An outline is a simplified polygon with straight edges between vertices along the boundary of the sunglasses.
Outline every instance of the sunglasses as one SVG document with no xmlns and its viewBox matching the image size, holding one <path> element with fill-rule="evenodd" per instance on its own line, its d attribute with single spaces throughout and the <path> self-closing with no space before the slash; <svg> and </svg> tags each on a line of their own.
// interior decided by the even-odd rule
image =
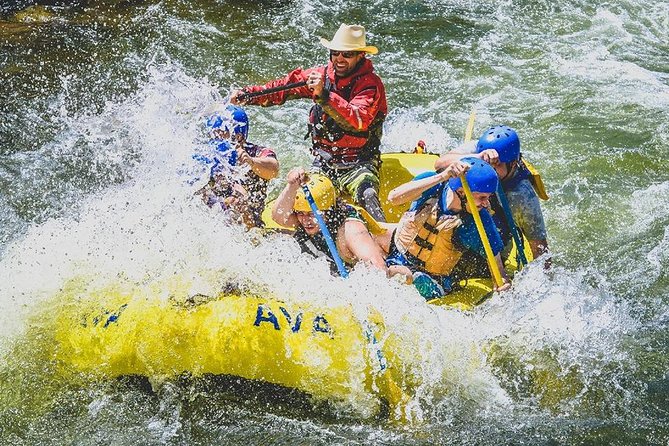
<svg viewBox="0 0 669 446">
<path fill-rule="evenodd" d="M 312 212 L 297 211 L 293 211 L 296 216 L 307 217 L 312 217 L 314 216 Z"/>
<path fill-rule="evenodd" d="M 354 57 L 361 53 L 358 51 L 335 51 L 331 50 L 330 53 L 330 57 L 336 57 L 340 55 L 342 55 L 344 58 L 349 59 Z"/>
</svg>

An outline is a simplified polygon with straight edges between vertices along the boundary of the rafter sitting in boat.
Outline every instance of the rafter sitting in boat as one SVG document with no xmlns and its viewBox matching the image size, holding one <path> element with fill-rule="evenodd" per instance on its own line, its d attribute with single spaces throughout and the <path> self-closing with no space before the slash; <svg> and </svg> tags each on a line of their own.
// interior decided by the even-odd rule
<svg viewBox="0 0 669 446">
<path fill-rule="evenodd" d="M 303 168 L 295 168 L 288 173 L 286 185 L 275 202 L 272 211 L 272 218 L 282 226 L 295 229 L 294 236 L 303 250 L 317 257 L 325 256 L 333 265 L 334 260 L 320 227 L 302 190 L 302 184 L 307 184 L 318 209 L 322 211 L 323 219 L 334 240 L 338 252 L 345 264 L 352 266 L 360 261 L 367 262 L 379 269 L 387 271 L 382 250 L 369 231 L 385 231 L 362 209 L 348 205 L 337 199 L 336 191 L 332 183 L 327 177 L 317 174 L 307 175 Z M 368 230 L 368 225 L 373 226 Z"/>
<path fill-rule="evenodd" d="M 501 188 L 507 199 L 513 222 L 527 239 L 533 259 L 548 252 L 547 232 L 539 199 L 547 200 L 548 198 L 541 178 L 532 165 L 522 157 L 519 137 L 515 130 L 505 125 L 498 125 L 485 130 L 477 142 L 468 142 L 442 155 L 434 165 L 438 171 L 446 168 L 453 162 L 465 157 L 474 156 L 492 165 L 500 178 Z M 501 204 L 497 197 L 492 197 L 491 208 L 494 212 L 494 219 L 500 229 L 505 246 L 503 257 L 511 250 L 512 229 Z"/>
<path fill-rule="evenodd" d="M 429 172 L 419 175 L 412 180 L 393 189 L 387 199 L 395 205 L 413 202 L 399 222 L 388 247 L 389 255 L 386 262 L 393 272 L 405 275 L 409 283 L 413 283 L 424 298 L 429 299 L 441 297 L 453 289 L 454 281 L 450 274 L 464 252 L 473 251 L 484 255 L 484 248 L 471 213 L 472 204 L 478 209 L 496 261 L 503 276 L 504 284 L 496 290 L 503 291 L 511 286 L 505 273 L 500 253 L 503 247 L 502 240 L 488 211 L 490 197 L 496 190 L 499 178 L 492 166 L 477 158 L 464 158 L 450 164 L 448 168 L 439 173 Z M 459 176 L 464 173 L 474 198 L 474 203 L 467 203 Z"/>
<path fill-rule="evenodd" d="M 218 204 L 224 208 L 233 210 L 247 227 L 263 227 L 262 215 L 265 204 L 268 181 L 278 175 L 279 165 L 275 152 L 271 149 L 248 142 L 249 121 L 246 113 L 241 107 L 229 105 L 224 112 L 214 114 L 208 119 L 207 124 L 215 154 L 212 159 L 202 158 L 204 162 L 212 163 L 209 182 L 197 192 L 208 206 L 212 207 Z"/>
</svg>

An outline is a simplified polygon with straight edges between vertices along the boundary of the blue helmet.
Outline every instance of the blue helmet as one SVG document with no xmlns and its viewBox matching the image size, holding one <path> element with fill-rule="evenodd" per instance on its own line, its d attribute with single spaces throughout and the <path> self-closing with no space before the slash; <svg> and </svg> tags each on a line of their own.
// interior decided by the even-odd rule
<svg viewBox="0 0 669 446">
<path fill-rule="evenodd" d="M 237 152 L 228 141 L 217 140 L 215 143 L 215 153 L 211 160 L 213 164 L 210 170 L 210 176 L 213 177 L 219 172 L 223 172 L 230 168 L 225 166 L 235 166 L 237 159 Z"/>
<path fill-rule="evenodd" d="M 220 129 L 223 124 L 223 120 L 220 114 L 216 113 L 212 115 L 207 119 L 206 124 L 207 130 L 212 131 L 216 129 Z"/>
<path fill-rule="evenodd" d="M 471 165 L 470 169 L 465 173 L 465 177 L 472 192 L 487 193 L 493 193 L 497 190 L 498 184 L 498 177 L 496 172 L 493 167 L 484 161 L 474 157 L 465 157 L 459 161 Z M 455 191 L 463 186 L 460 177 L 449 179 L 448 183 L 450 188 Z"/>
<path fill-rule="evenodd" d="M 234 136 L 238 134 L 242 134 L 246 140 L 248 133 L 249 123 L 247 114 L 241 107 L 233 105 L 228 105 L 225 110 L 226 126 L 226 130 L 230 131 L 231 136 Z"/>
<path fill-rule="evenodd" d="M 490 128 L 484 132 L 477 143 L 476 152 L 480 153 L 485 150 L 489 149 L 493 149 L 498 152 L 500 162 L 506 163 L 516 161 L 520 158 L 520 143 L 519 138 L 515 130 L 505 125 L 499 125 Z"/>
<path fill-rule="evenodd" d="M 208 131 L 219 129 L 230 132 L 231 136 L 242 134 L 246 140 L 248 136 L 248 117 L 245 111 L 240 107 L 232 105 L 228 105 L 223 112 L 217 112 L 213 114 L 207 119 L 206 124 Z"/>
</svg>

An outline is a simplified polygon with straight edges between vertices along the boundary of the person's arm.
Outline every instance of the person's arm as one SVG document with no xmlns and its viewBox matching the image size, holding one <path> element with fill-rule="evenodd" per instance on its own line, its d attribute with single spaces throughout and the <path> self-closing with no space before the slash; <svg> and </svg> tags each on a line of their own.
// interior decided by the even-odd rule
<svg viewBox="0 0 669 446">
<path fill-rule="evenodd" d="M 277 177 L 279 170 L 279 164 L 273 152 L 268 149 L 261 151 L 258 156 L 252 157 L 241 147 L 239 145 L 236 149 L 237 151 L 239 164 L 248 164 L 254 173 L 263 179 L 268 180 Z"/>
<path fill-rule="evenodd" d="M 513 218 L 518 229 L 522 232 L 530 247 L 530 250 L 534 259 L 549 252 L 545 222 L 539 198 L 529 182 L 521 182 L 516 189 L 509 190 L 507 196 L 512 213 Z"/>
<path fill-rule="evenodd" d="M 251 162 L 249 164 L 254 173 L 255 173 L 260 177 L 266 180 L 272 179 L 278 176 L 279 168 L 279 164 L 277 159 L 272 157 L 250 157 Z"/>
<path fill-rule="evenodd" d="M 445 170 L 425 178 L 410 181 L 399 186 L 390 191 L 388 197 L 388 201 L 395 205 L 399 205 L 416 200 L 426 191 L 432 187 L 447 180 L 458 176 L 466 172 L 471 167 L 467 164 L 458 161 L 453 163 Z"/>
<path fill-rule="evenodd" d="M 307 179 L 303 168 L 295 168 L 290 171 L 287 177 L 287 183 L 274 204 L 272 210 L 272 219 L 281 226 L 296 228 L 299 226 L 299 222 L 293 211 L 296 195 L 301 186 L 302 182 Z"/>
<path fill-rule="evenodd" d="M 476 153 L 476 149 L 477 141 L 468 141 L 446 153 L 442 154 L 435 163 L 435 170 L 439 172 L 445 169 L 454 162 L 459 160 L 464 157 L 473 156 L 483 160 L 494 166 L 494 165 L 498 163 L 499 157 L 498 153 L 493 149 L 485 150 L 480 153 Z"/>
<path fill-rule="evenodd" d="M 364 223 L 356 219 L 348 219 L 339 231 L 337 238 L 338 249 L 342 252 L 351 254 L 351 257 L 363 262 L 370 263 L 375 267 L 387 273 L 387 269 L 381 247 L 375 242 Z"/>
<path fill-rule="evenodd" d="M 331 92 L 324 89 L 325 79 L 327 68 L 317 73 L 311 73 L 307 81 L 312 93 L 313 100 L 323 108 L 324 112 L 346 131 L 353 132 L 362 132 L 367 131 L 372 123 L 376 118 L 382 105 L 386 102 L 385 90 L 381 79 L 371 72 L 356 79 L 351 88 L 351 96 L 347 100 L 335 92 Z M 367 61 L 365 63 L 372 64 Z"/>
<path fill-rule="evenodd" d="M 240 94 L 245 93 L 255 93 L 270 88 L 278 87 L 297 82 L 305 82 L 312 71 L 324 70 L 324 67 L 316 67 L 305 70 L 301 68 L 295 69 L 283 78 L 274 80 L 262 85 L 249 86 L 245 87 L 240 90 L 234 90 L 230 95 L 230 103 L 237 105 L 255 105 L 264 106 L 280 105 L 289 100 L 301 98 L 308 98 L 312 97 L 313 93 L 306 85 L 304 86 L 244 100 L 239 98 Z"/>
</svg>

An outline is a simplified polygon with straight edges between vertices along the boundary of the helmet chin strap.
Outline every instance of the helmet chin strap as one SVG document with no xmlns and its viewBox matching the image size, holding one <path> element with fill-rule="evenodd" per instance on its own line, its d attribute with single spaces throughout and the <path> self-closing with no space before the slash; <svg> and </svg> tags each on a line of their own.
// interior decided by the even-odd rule
<svg viewBox="0 0 669 446">
<path fill-rule="evenodd" d="M 455 191 L 455 193 L 458 197 L 460 199 L 461 203 L 462 210 L 466 211 L 467 200 L 465 194 L 461 192 L 457 191 Z"/>
<path fill-rule="evenodd" d="M 455 191 L 456 194 L 461 201 L 462 210 L 467 211 L 466 207 L 468 202 L 465 194 Z M 483 208 L 486 208 L 487 210 L 487 206 Z"/>
</svg>

